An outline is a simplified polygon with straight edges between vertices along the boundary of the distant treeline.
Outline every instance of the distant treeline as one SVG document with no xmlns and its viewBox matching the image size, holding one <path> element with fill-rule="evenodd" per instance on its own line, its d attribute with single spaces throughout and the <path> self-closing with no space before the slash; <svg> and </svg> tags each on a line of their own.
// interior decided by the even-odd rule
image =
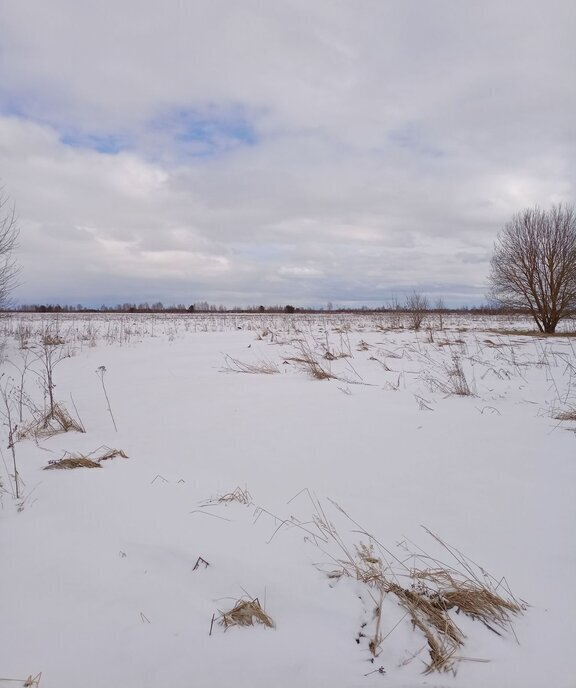
<svg viewBox="0 0 576 688">
<path fill-rule="evenodd" d="M 103 305 L 98 308 L 88 307 L 82 305 L 36 304 L 21 305 L 8 310 L 12 312 L 43 313 L 194 313 L 346 313 L 368 313 L 409 312 L 410 308 L 398 304 L 375 307 L 364 306 L 358 307 L 345 307 L 311 308 L 286 305 L 234 307 L 230 308 L 205 302 L 198 302 L 188 306 L 182 304 L 165 306 L 160 302 L 150 304 L 145 302 L 139 304 L 127 303 L 110 306 Z M 456 313 L 465 313 L 491 315 L 514 314 L 512 310 L 489 305 L 471 307 L 465 306 L 456 308 L 440 307 L 429 307 L 424 310 L 431 312 Z"/>
</svg>

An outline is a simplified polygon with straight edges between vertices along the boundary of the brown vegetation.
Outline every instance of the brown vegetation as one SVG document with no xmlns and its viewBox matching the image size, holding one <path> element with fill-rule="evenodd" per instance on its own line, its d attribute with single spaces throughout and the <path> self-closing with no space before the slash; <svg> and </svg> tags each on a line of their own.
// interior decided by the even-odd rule
<svg viewBox="0 0 576 688">
<path fill-rule="evenodd" d="M 269 615 L 263 609 L 257 597 L 253 599 L 241 599 L 236 602 L 233 608 L 225 612 L 219 611 L 220 616 L 219 623 L 227 629 L 234 626 L 252 626 L 256 623 L 263 625 L 269 628 L 274 628 L 275 624 Z"/>
</svg>

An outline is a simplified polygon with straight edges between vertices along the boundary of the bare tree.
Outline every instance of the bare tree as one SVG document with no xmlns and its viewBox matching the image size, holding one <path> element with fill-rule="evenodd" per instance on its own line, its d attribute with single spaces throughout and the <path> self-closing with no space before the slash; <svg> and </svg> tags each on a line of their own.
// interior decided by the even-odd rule
<svg viewBox="0 0 576 688">
<path fill-rule="evenodd" d="M 15 285 L 18 269 L 13 257 L 13 253 L 19 233 L 14 206 L 9 203 L 9 199 L 4 193 L 3 189 L 0 186 L 0 310 L 5 309 L 9 304 L 9 300 L 11 292 Z"/>
<path fill-rule="evenodd" d="M 429 311 L 429 302 L 426 296 L 414 290 L 411 294 L 406 297 L 405 307 L 409 314 L 412 329 L 419 330 L 426 313 Z"/>
<path fill-rule="evenodd" d="M 546 211 L 536 208 L 526 209 L 515 215 L 498 236 L 491 262 L 491 297 L 505 307 L 523 310 L 532 316 L 541 332 L 553 334 L 559 321 L 576 313 L 576 213 L 574 207 L 559 204 Z"/>
</svg>

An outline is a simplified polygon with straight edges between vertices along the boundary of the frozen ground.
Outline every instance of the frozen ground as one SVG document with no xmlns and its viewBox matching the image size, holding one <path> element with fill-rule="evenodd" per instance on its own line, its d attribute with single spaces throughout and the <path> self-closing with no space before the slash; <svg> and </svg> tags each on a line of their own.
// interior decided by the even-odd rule
<svg viewBox="0 0 576 688">
<path fill-rule="evenodd" d="M 0 579 L 3 591 L 0 620 L 0 687 L 22 685 L 29 675 L 41 688 L 296 687 L 573 688 L 576 684 L 573 644 L 576 633 L 576 421 L 557 419 L 576 410 L 576 336 L 546 338 L 507 333 L 530 325 L 489 319 L 450 318 L 414 333 L 401 318 L 367 316 L 112 316 L 14 317 L 2 322 L 4 340 L 0 535 Z M 430 655 L 426 637 L 394 595 L 365 580 L 370 570 L 411 590 L 410 569 L 463 567 L 499 594 L 527 608 L 499 635 L 454 609 L 447 612 L 466 636 L 449 672 L 424 674 Z M 37 358 L 48 354 L 56 362 L 53 397 L 80 418 L 87 432 L 19 438 L 44 398 L 46 372 Z M 239 600 L 257 598 L 276 625 L 223 628 L 218 619 Z M 89 454 L 104 446 L 122 450 L 130 457 L 105 460 L 98 469 L 41 470 L 67 452 Z M 16 499 L 9 419 L 23 495 Z M 454 556 L 421 526 L 470 558 Z M 356 554 L 360 543 L 373 546 L 372 556 Z"/>
</svg>

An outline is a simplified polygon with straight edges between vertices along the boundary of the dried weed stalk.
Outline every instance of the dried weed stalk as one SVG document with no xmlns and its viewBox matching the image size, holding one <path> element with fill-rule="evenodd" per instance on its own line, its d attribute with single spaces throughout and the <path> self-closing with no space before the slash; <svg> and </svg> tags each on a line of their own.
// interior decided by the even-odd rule
<svg viewBox="0 0 576 688">
<path fill-rule="evenodd" d="M 35 358 L 39 363 L 41 367 L 41 372 L 35 371 L 39 377 L 44 388 L 45 398 L 47 398 L 49 408 L 48 415 L 51 416 L 55 415 L 57 403 L 54 397 L 54 370 L 62 361 L 70 356 L 70 352 L 64 350 L 63 346 L 64 342 L 58 334 L 54 334 L 48 327 L 43 334 L 39 343 L 35 344 L 29 348 Z"/>
<path fill-rule="evenodd" d="M 95 372 L 100 378 L 101 384 L 105 397 L 107 404 L 107 409 L 112 420 L 115 431 L 118 432 L 118 429 L 116 423 L 115 418 L 112 411 L 109 398 L 106 387 L 104 379 L 105 374 L 107 370 L 105 366 L 103 364 L 97 368 Z"/>
<path fill-rule="evenodd" d="M 0 410 L 0 418 L 2 418 L 7 429 L 8 439 L 8 443 L 7 448 L 11 451 L 13 468 L 14 486 L 14 495 L 16 499 L 20 499 L 21 495 L 21 491 L 20 487 L 21 481 L 18 469 L 15 444 L 18 437 L 18 425 L 15 418 L 15 411 L 14 407 L 15 403 L 13 392 L 14 390 L 12 378 L 5 379 L 4 372 L 0 377 L 0 397 L 4 408 Z M 9 481 L 11 475 L 8 473 Z"/>
</svg>

